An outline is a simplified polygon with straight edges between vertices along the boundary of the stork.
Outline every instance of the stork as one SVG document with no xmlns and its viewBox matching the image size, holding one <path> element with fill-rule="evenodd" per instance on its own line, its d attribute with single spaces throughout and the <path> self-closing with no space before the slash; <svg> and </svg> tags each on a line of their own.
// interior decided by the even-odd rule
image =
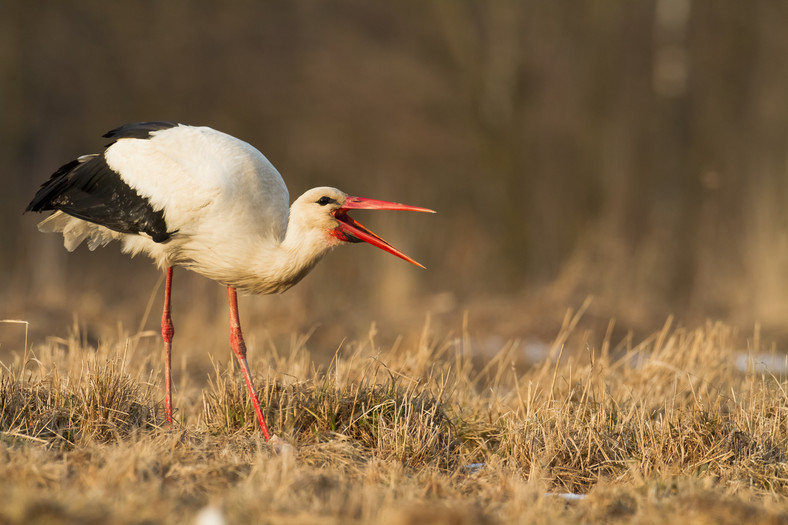
<svg viewBox="0 0 788 525">
<path fill-rule="evenodd" d="M 143 253 L 151 257 L 166 274 L 161 328 L 164 345 L 166 420 L 172 424 L 171 355 L 174 332 L 170 301 L 174 265 L 188 269 L 225 285 L 228 291 L 231 347 L 238 361 L 265 441 L 271 439 L 251 376 L 237 307 L 237 291 L 259 294 L 282 293 L 300 281 L 328 251 L 340 244 L 366 242 L 424 268 L 348 215 L 350 209 L 402 210 L 434 212 L 426 208 L 352 196 L 332 187 L 316 187 L 305 192 L 289 206 L 289 194 L 281 175 L 262 153 L 248 143 L 214 129 L 161 121 L 126 124 L 103 135 L 111 140 L 102 153 L 82 156 L 60 167 L 39 189 L 25 211 L 55 211 L 37 225 L 41 232 L 62 232 L 66 249 L 72 251 L 85 240 L 90 251 L 117 239 L 123 251 L 132 255 Z"/>
</svg>

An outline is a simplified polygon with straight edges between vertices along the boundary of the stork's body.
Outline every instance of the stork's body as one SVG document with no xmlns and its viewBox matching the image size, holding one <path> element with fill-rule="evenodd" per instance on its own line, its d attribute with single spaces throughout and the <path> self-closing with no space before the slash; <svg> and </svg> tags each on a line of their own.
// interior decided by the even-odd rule
<svg viewBox="0 0 788 525">
<path fill-rule="evenodd" d="M 329 249 L 345 242 L 368 242 L 413 263 L 417 264 L 348 216 L 346 211 L 354 208 L 432 211 L 423 208 L 349 196 L 334 188 L 323 187 L 310 189 L 289 206 L 289 194 L 280 174 L 258 150 L 243 141 L 207 127 L 191 127 L 162 121 L 125 125 L 104 135 L 114 141 L 100 154 L 83 156 L 61 167 L 40 189 L 26 210 L 31 211 L 56 210 L 38 226 L 43 231 L 63 232 L 65 246 L 70 252 L 85 240 L 91 250 L 118 239 L 125 253 L 146 253 L 167 271 L 162 329 L 165 346 L 165 396 L 167 419 L 171 421 L 171 383 L 169 367 L 173 329 L 170 313 L 170 295 L 173 265 L 184 267 L 228 286 L 231 320 L 231 343 L 238 358 L 266 440 L 270 437 L 251 381 L 237 310 L 236 289 L 261 294 L 283 292 L 301 280 Z"/>
</svg>

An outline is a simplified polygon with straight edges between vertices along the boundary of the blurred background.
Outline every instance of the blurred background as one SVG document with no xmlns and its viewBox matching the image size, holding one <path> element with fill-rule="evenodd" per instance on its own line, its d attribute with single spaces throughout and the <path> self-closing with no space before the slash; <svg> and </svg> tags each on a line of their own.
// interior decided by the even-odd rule
<svg viewBox="0 0 788 525">
<path fill-rule="evenodd" d="M 281 341 L 311 331 L 312 345 L 332 352 L 346 339 L 367 335 L 372 325 L 387 342 L 422 327 L 428 315 L 432 326 L 458 334 L 466 314 L 471 332 L 502 338 L 551 339 L 567 310 L 594 296 L 585 318 L 590 330 L 604 331 L 612 317 L 621 332 L 657 330 L 671 313 L 686 324 L 719 318 L 749 331 L 756 322 L 781 340 L 788 319 L 788 1 L 670 0 L 615 2 L 420 0 L 393 2 L 342 1 L 134 2 L 1 2 L 0 9 L 0 149 L 3 189 L 0 198 L 0 317 L 27 320 L 33 339 L 66 334 L 75 323 L 87 339 L 157 329 L 161 306 L 160 273 L 147 258 L 129 259 L 113 244 L 92 254 L 84 247 L 67 254 L 59 236 L 38 233 L 35 224 L 44 216 L 21 213 L 42 181 L 75 156 L 102 150 L 102 133 L 125 122 L 171 120 L 217 128 L 255 145 L 279 168 L 294 198 L 312 186 L 333 185 L 353 194 L 435 208 L 438 215 L 357 212 L 356 217 L 428 268 L 426 272 L 369 246 L 355 245 L 333 252 L 303 282 L 282 296 L 242 298 L 242 320 L 254 339 Z M 181 270 L 174 277 L 174 315 L 178 337 L 192 336 L 198 345 L 226 345 L 226 295 L 221 286 Z M 19 326 L 0 326 L 0 345 L 21 346 Z"/>
</svg>

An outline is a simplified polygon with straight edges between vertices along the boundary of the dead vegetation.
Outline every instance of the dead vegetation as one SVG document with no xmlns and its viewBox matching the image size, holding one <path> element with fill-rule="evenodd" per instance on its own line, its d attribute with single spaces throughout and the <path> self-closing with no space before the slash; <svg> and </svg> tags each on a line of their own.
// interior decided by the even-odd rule
<svg viewBox="0 0 788 525">
<path fill-rule="evenodd" d="M 215 507 L 231 523 L 470 523 L 620 521 L 663 523 L 681 519 L 701 523 L 788 522 L 786 450 L 788 443 L 788 400 L 785 377 L 771 372 L 759 361 L 766 355 L 757 337 L 741 337 L 722 324 L 710 323 L 695 329 L 673 328 L 670 322 L 637 345 L 573 336 L 570 316 L 543 363 L 529 368 L 519 364 L 520 343 L 509 343 L 481 367 L 474 365 L 474 349 L 469 334 L 435 339 L 426 328 L 421 337 L 388 350 L 377 349 L 373 337 L 344 347 L 325 370 L 312 363 L 304 337 L 287 352 L 250 351 L 267 418 L 279 437 L 294 447 L 274 450 L 262 441 L 237 370 L 217 364 L 206 389 L 185 381 L 179 389 L 177 425 L 166 427 L 161 401 L 158 347 L 154 339 L 129 338 L 89 348 L 75 335 L 68 340 L 51 340 L 3 367 L 0 383 L 0 493 L 5 494 L 0 521 L 8 523 L 133 523 L 194 522 L 199 511 Z"/>
</svg>

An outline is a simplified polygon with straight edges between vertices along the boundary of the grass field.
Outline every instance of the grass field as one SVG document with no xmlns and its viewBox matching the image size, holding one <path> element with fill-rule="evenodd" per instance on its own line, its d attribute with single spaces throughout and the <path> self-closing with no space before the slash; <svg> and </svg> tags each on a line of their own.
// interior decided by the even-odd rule
<svg viewBox="0 0 788 525">
<path fill-rule="evenodd" d="M 164 421 L 159 341 L 148 333 L 90 346 L 75 332 L 67 339 L 48 339 L 3 365 L 0 386 L 0 523 L 365 523 L 408 524 L 633 522 L 644 523 L 788 523 L 788 399 L 785 378 L 764 366 L 769 351 L 755 334 L 740 334 L 721 324 L 710 323 L 693 329 L 674 328 L 670 321 L 642 341 L 611 341 L 610 333 L 597 341 L 574 327 L 578 317 L 569 313 L 542 363 L 525 364 L 519 342 L 506 343 L 492 358 L 480 360 L 467 329 L 457 334 L 433 334 L 429 328 L 388 348 L 379 348 L 373 331 L 367 339 L 344 343 L 328 367 L 318 367 L 310 357 L 309 338 L 295 336 L 289 348 L 250 347 L 250 360 L 269 422 L 280 442 L 274 446 L 263 443 L 243 386 L 228 350 L 207 381 L 175 371 L 177 422 L 170 429 Z"/>
</svg>

